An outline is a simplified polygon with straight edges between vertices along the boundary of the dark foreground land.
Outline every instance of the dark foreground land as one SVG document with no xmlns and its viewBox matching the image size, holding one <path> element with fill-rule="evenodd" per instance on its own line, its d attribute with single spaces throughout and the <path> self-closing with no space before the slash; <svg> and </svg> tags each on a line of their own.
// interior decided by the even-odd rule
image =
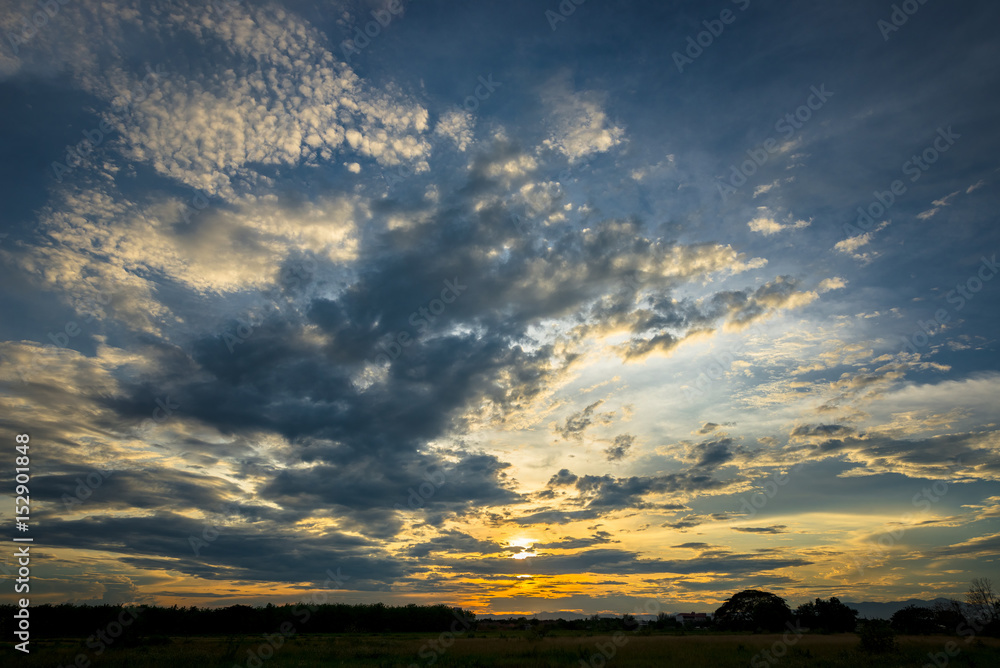
<svg viewBox="0 0 1000 668">
<path fill-rule="evenodd" d="M 860 651 L 856 634 L 820 635 L 805 634 L 790 644 L 779 634 L 746 635 L 694 633 L 686 635 L 589 635 L 576 633 L 539 638 L 525 631 L 501 634 L 489 632 L 444 639 L 450 645 L 445 649 L 438 634 L 321 634 L 266 640 L 262 636 L 230 637 L 182 637 L 151 639 L 151 644 L 131 647 L 111 646 L 98 655 L 81 640 L 71 639 L 32 641 L 30 656 L 14 650 L 12 643 L 3 643 L 0 665 L 34 667 L 79 666 L 192 668 L 221 667 L 362 666 L 366 667 L 409 668 L 414 666 L 523 668 L 604 666 L 643 667 L 682 666 L 687 668 L 842 667 L 1000 667 L 1000 638 L 965 639 L 952 636 L 899 636 L 897 650 L 875 654 Z"/>
</svg>

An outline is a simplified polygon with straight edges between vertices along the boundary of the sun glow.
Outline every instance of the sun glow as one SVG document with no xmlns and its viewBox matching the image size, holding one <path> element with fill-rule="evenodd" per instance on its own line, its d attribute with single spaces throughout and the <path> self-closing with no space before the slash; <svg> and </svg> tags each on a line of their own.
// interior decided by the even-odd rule
<svg viewBox="0 0 1000 668">
<path fill-rule="evenodd" d="M 529 538 L 515 538 L 509 540 L 509 547 L 514 548 L 521 548 L 521 551 L 512 555 L 512 558 L 522 560 L 530 557 L 537 556 L 537 552 L 530 549 L 537 540 Z"/>
</svg>

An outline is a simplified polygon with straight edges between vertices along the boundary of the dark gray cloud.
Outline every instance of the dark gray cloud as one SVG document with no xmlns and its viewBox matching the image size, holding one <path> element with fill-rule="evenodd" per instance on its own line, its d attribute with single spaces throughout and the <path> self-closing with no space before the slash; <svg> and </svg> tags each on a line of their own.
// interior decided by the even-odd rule
<svg viewBox="0 0 1000 668">
<path fill-rule="evenodd" d="M 730 527 L 734 531 L 745 533 L 768 534 L 776 534 L 787 533 L 785 525 L 772 525 L 774 526 L 760 527 Z"/>
<path fill-rule="evenodd" d="M 696 444 L 692 449 L 692 454 L 695 460 L 694 467 L 711 470 L 727 464 L 735 458 L 740 449 L 731 438 L 725 438 L 720 440 Z"/>
<path fill-rule="evenodd" d="M 613 539 L 613 534 L 606 531 L 597 531 L 593 536 L 580 538 L 564 537 L 557 541 L 537 543 L 532 546 L 536 549 L 580 549 L 602 544 L 615 543 L 620 542 Z"/>
<path fill-rule="evenodd" d="M 661 526 L 678 530 L 683 531 L 687 529 L 696 527 L 704 523 L 704 516 L 692 513 L 675 520 L 663 523 Z"/>
<path fill-rule="evenodd" d="M 635 440 L 634 436 L 626 433 L 616 436 L 611 446 L 605 449 L 605 454 L 608 461 L 618 461 L 627 458 L 630 450 L 634 444 Z"/>
<path fill-rule="evenodd" d="M 534 574 L 596 573 L 600 574 L 621 573 L 639 574 L 668 573 L 688 574 L 692 573 L 745 574 L 810 565 L 810 561 L 796 558 L 782 559 L 737 554 L 722 558 L 679 560 L 644 559 L 638 554 L 630 551 L 600 548 L 569 555 L 542 555 L 530 558 L 522 565 L 507 559 L 484 559 L 468 562 L 442 561 L 441 565 L 451 569 L 474 573 L 510 573 L 522 570 L 529 570 Z"/>
<path fill-rule="evenodd" d="M 566 486 L 575 484 L 579 478 L 567 469 L 561 469 L 557 474 L 553 475 L 547 483 L 550 487 L 555 486 Z"/>
<path fill-rule="evenodd" d="M 456 530 L 445 530 L 428 541 L 414 545 L 408 548 L 406 552 L 410 557 L 424 558 L 434 553 L 453 553 L 457 552 L 466 553 L 490 554 L 500 552 L 504 549 L 504 546 L 493 541 L 477 539 L 463 532 Z"/>
<path fill-rule="evenodd" d="M 206 528 L 216 524 L 196 520 L 162 510 L 145 517 L 96 516 L 72 521 L 51 520 L 46 523 L 43 533 L 46 544 L 57 547 L 106 551 L 117 555 L 121 562 L 142 568 L 171 570 L 211 580 L 241 580 L 261 582 L 298 582 L 312 579 L 321 582 L 327 569 L 340 570 L 351 579 L 346 581 L 348 588 L 360 589 L 386 588 L 407 569 L 400 560 L 391 558 L 370 540 L 359 536 L 332 532 L 322 536 L 305 536 L 279 524 L 256 525 L 240 523 L 229 526 L 219 524 L 215 539 L 204 545 L 192 544 L 192 538 L 204 540 Z"/>
<path fill-rule="evenodd" d="M 600 400 L 587 406 L 581 411 L 573 414 L 566 418 L 562 425 L 556 427 L 556 431 L 562 438 L 567 440 L 571 439 L 580 440 L 587 428 L 595 424 L 608 424 L 609 420 L 611 414 L 595 414 L 595 410 L 604 402 Z"/>
<path fill-rule="evenodd" d="M 857 432 L 854 428 L 844 425 L 800 425 L 794 429 L 791 433 L 792 438 L 837 438 L 851 435 Z"/>
</svg>

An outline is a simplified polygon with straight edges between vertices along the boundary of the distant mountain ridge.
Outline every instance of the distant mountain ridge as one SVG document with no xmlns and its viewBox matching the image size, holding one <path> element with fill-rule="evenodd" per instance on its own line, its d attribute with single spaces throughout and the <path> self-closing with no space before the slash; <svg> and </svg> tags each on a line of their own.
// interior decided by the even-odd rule
<svg viewBox="0 0 1000 668">
<path fill-rule="evenodd" d="M 859 602 L 841 601 L 846 605 L 859 611 L 859 618 L 875 618 L 888 619 L 897 611 L 910 605 L 914 605 L 920 607 L 932 607 L 939 603 L 944 604 L 948 604 L 952 599 L 940 597 L 932 600 L 910 599 L 903 601 L 881 602 Z"/>
</svg>

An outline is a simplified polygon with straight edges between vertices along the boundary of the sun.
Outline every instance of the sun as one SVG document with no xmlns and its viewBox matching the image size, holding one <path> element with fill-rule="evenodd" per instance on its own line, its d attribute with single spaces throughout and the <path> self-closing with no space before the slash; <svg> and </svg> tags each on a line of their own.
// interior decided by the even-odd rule
<svg viewBox="0 0 1000 668">
<path fill-rule="evenodd" d="M 537 552 L 530 549 L 537 539 L 527 538 L 514 538 L 509 540 L 509 547 L 522 548 L 522 551 L 512 555 L 512 558 L 522 560 L 530 557 L 537 556 Z"/>
</svg>

